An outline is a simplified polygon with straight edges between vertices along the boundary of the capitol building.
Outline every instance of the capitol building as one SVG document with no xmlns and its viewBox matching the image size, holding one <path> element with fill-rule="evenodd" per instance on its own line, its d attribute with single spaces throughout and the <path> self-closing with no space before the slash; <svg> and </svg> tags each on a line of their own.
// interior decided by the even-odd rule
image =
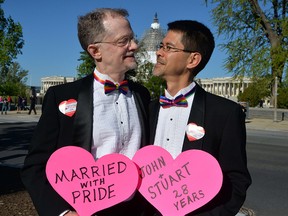
<svg viewBox="0 0 288 216">
<path fill-rule="evenodd" d="M 57 76 L 51 76 L 49 77 L 45 77 L 41 78 L 41 84 L 40 95 L 45 95 L 49 87 L 53 86 L 67 83 L 72 82 L 73 82 L 77 79 L 75 77 L 71 77 Z"/>
<path fill-rule="evenodd" d="M 154 17 L 154 19 L 150 27 L 143 35 L 139 42 L 139 46 L 142 52 L 141 51 L 141 55 L 142 59 L 140 59 L 143 63 L 145 59 L 147 61 L 148 61 L 154 64 L 156 63 L 156 52 L 158 48 L 158 46 L 162 41 L 162 40 L 165 36 L 165 30 L 160 27 L 160 24 L 156 13 Z"/>
<path fill-rule="evenodd" d="M 236 79 L 232 77 L 224 77 L 222 78 L 200 79 L 196 79 L 197 83 L 208 92 L 236 101 L 239 93 L 243 92 L 248 87 L 251 82 L 250 78 L 246 77 L 240 79 Z M 164 37 L 165 33 L 165 30 L 161 28 L 158 18 L 157 13 L 154 16 L 153 21 L 149 29 L 147 29 L 141 38 L 139 42 L 139 46 L 142 51 L 141 55 L 142 59 L 141 62 L 144 63 L 148 61 L 154 64 L 156 63 L 156 55 L 157 47 Z M 75 81 L 77 79 L 74 77 L 52 76 L 48 77 L 43 77 L 41 80 L 41 86 L 40 95 L 45 95 L 49 87 L 52 86 L 66 83 Z"/>
<path fill-rule="evenodd" d="M 231 77 L 225 77 L 221 78 L 201 79 L 196 79 L 197 83 L 208 92 L 236 101 L 239 94 L 245 90 L 249 85 L 252 82 L 250 78 L 246 77 L 242 78 L 243 79 L 238 79 Z"/>
</svg>

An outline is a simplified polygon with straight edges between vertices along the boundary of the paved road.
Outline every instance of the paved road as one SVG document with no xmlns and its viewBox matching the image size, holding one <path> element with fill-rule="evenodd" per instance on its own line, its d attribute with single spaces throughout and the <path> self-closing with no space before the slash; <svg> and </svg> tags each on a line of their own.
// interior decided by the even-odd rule
<svg viewBox="0 0 288 216">
<path fill-rule="evenodd" d="M 8 123 L 0 124 L 0 144 L 1 142 L 0 149 L 0 165 L 5 165 L 13 167 L 22 167 L 24 158 L 26 156 L 28 148 L 32 135 L 32 134 L 37 123 L 35 122 L 22 122 L 20 123 Z"/>
<path fill-rule="evenodd" d="M 19 171 L 23 164 L 24 159 L 28 151 L 28 147 L 32 136 L 32 133 L 37 123 L 38 122 L 24 122 L 20 123 L 4 123 L 0 124 L 0 171 L 1 175 L 0 182 L 0 194 L 4 194 L 9 192 L 22 190 L 24 187 L 21 182 L 20 177 Z"/>
<path fill-rule="evenodd" d="M 288 205 L 288 188 L 287 184 L 288 174 L 288 137 L 286 132 L 256 131 L 248 132 L 247 147 L 248 167 L 252 177 L 252 184 L 248 191 L 245 206 L 254 210 L 257 216 L 270 216 L 274 215 L 281 216 L 287 215 Z"/>
<path fill-rule="evenodd" d="M 23 190 L 24 187 L 20 179 L 20 168 L 22 167 L 24 159 L 28 151 L 28 147 L 35 127 L 39 119 L 40 115 L 33 115 L 35 114 L 28 115 L 28 111 L 23 111 L 17 115 L 16 111 L 12 111 L 5 115 L 0 115 L 0 171 L 1 175 L 0 182 L 0 195 L 16 191 Z"/>
</svg>

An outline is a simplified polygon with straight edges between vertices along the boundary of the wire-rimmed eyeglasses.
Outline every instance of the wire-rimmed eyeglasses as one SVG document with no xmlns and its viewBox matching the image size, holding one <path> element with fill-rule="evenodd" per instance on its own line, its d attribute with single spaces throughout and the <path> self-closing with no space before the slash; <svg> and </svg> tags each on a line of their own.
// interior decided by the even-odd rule
<svg viewBox="0 0 288 216">
<path fill-rule="evenodd" d="M 170 45 L 165 45 L 162 43 L 161 43 L 156 47 L 159 49 L 161 49 L 165 52 L 187 52 L 189 53 L 196 52 L 196 51 L 184 49 L 179 49 L 181 48 L 174 47 Z"/>
<path fill-rule="evenodd" d="M 111 44 L 118 47 L 122 47 L 129 46 L 131 45 L 131 41 L 134 41 L 136 44 L 134 37 L 124 37 L 115 42 L 101 41 L 97 41 L 93 43 L 95 44 L 100 43 L 104 43 Z"/>
</svg>

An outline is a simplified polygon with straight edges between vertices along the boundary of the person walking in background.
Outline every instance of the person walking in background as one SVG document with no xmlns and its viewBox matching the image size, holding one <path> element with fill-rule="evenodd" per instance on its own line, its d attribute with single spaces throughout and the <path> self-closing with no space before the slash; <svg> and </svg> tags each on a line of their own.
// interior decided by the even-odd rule
<svg viewBox="0 0 288 216">
<path fill-rule="evenodd" d="M 134 39 L 134 34 L 127 18 L 129 13 L 124 9 L 100 8 L 78 18 L 78 36 L 81 46 L 94 60 L 96 67 L 89 75 L 74 82 L 49 88 L 44 98 L 41 116 L 32 139 L 30 150 L 25 160 L 21 175 L 23 181 L 40 216 L 62 215 L 69 216 L 78 214 L 50 185 L 45 174 L 45 167 L 48 159 L 54 151 L 65 146 L 79 146 L 90 152 L 96 159 L 111 153 L 120 153 L 132 159 L 137 150 L 148 143 L 149 139 L 148 116 L 148 107 L 150 100 L 150 95 L 148 90 L 142 86 L 130 80 L 125 80 L 125 73 L 130 70 L 135 69 L 137 65 L 134 55 L 138 47 Z M 143 215 L 146 200 L 137 192 L 132 199 L 98 212 L 97 216 Z M 63 107 L 69 102 L 69 114 Z"/>
<path fill-rule="evenodd" d="M 3 98 L 4 97 L 0 96 L 0 110 L 2 110 L 3 102 Z"/>
<path fill-rule="evenodd" d="M 7 114 L 8 106 L 8 102 L 6 97 L 5 96 L 2 100 L 3 104 L 2 105 L 1 113 L 3 116 L 3 113 Z"/>
<path fill-rule="evenodd" d="M 20 112 L 22 108 L 22 97 L 20 96 L 18 96 L 17 107 L 17 113 L 22 113 Z"/>
<path fill-rule="evenodd" d="M 200 216 L 235 216 L 238 212 L 246 199 L 246 192 L 251 182 L 251 178 L 247 166 L 245 116 L 240 105 L 225 98 L 220 97 L 207 92 L 198 85 L 194 80 L 195 76 L 205 67 L 211 56 L 215 46 L 214 37 L 208 28 L 204 25 L 196 21 L 188 20 L 181 20 L 168 23 L 168 30 L 165 37 L 160 44 L 159 49 L 156 53 L 157 57 L 157 62 L 152 73 L 156 76 L 162 77 L 166 82 L 167 88 L 164 95 L 159 100 L 151 102 L 150 111 L 150 128 L 151 142 L 166 149 L 175 158 L 184 151 L 192 149 L 197 149 L 205 151 L 209 153 L 216 158 L 223 172 L 223 184 L 221 190 L 210 202 L 199 209 L 187 215 Z M 199 128 L 202 128 L 205 133 L 203 137 L 199 136 L 192 138 L 188 131 L 190 125 L 195 125 Z M 155 215 L 161 215 L 155 210 Z"/>
<path fill-rule="evenodd" d="M 11 107 L 11 105 L 12 101 L 13 103 L 12 98 L 13 97 L 9 96 L 7 98 L 8 105 L 7 110 L 10 111 Z"/>
<path fill-rule="evenodd" d="M 35 94 L 34 94 L 30 96 L 30 106 L 28 114 L 30 115 L 32 110 L 33 110 L 35 115 L 37 114 L 35 104 L 36 106 L 36 100 L 37 98 Z"/>
<path fill-rule="evenodd" d="M 259 107 L 262 108 L 263 108 L 264 100 L 260 99 L 259 103 Z"/>
<path fill-rule="evenodd" d="M 22 97 L 21 111 L 22 110 L 26 110 L 27 108 L 27 97 Z"/>
</svg>

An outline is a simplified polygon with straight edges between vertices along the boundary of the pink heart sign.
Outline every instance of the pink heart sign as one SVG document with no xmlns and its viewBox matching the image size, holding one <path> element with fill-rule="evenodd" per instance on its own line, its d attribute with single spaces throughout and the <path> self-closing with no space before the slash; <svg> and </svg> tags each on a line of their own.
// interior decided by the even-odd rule
<svg viewBox="0 0 288 216">
<path fill-rule="evenodd" d="M 222 180 L 223 178 L 221 169 L 216 159 L 208 153 L 201 150 L 189 150 L 182 153 L 174 160 L 168 151 L 158 146 L 151 145 L 143 148 L 136 152 L 133 160 L 138 166 L 140 170 L 140 177 L 142 180 L 139 190 L 142 195 L 157 209 L 160 211 L 163 216 L 182 216 L 199 208 L 209 202 L 219 191 L 222 185 Z"/>
<path fill-rule="evenodd" d="M 123 155 L 115 153 L 106 155 L 95 161 L 91 153 L 82 148 L 73 146 L 68 146 L 59 149 L 52 154 L 47 163 L 46 168 L 46 175 L 50 183 L 57 193 L 69 203 L 77 212 L 81 216 L 89 216 L 101 210 L 105 209 L 128 199 L 133 195 L 136 190 L 139 183 L 139 173 L 135 164 L 127 157 Z"/>
</svg>

